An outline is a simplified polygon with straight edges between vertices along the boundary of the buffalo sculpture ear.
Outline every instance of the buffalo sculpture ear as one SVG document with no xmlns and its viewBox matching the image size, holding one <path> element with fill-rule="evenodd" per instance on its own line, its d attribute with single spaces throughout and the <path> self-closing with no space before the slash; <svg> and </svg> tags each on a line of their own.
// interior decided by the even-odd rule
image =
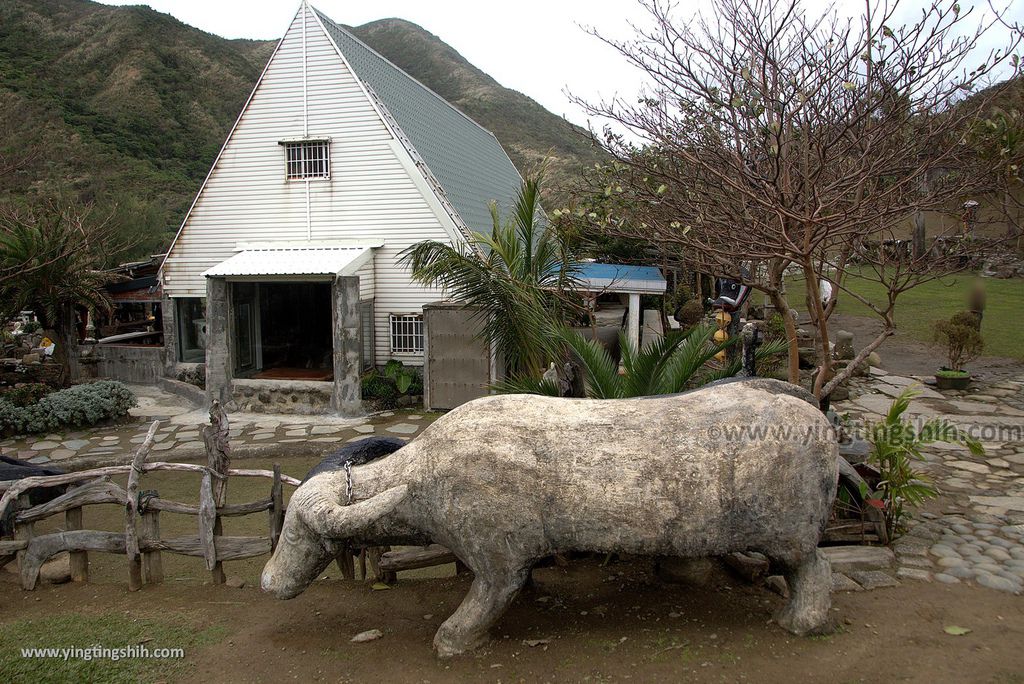
<svg viewBox="0 0 1024 684">
<path fill-rule="evenodd" d="M 323 495 L 316 502 L 304 509 L 300 509 L 300 514 L 305 524 L 313 531 L 327 538 L 339 539 L 353 536 L 390 513 L 404 500 L 408 493 L 408 485 L 401 485 L 385 491 L 367 500 L 349 505 L 342 505 Z"/>
</svg>

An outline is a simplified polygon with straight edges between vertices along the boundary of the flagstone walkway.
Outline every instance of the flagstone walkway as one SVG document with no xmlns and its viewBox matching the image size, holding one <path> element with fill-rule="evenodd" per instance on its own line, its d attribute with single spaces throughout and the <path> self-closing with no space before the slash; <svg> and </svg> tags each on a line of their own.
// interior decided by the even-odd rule
<svg viewBox="0 0 1024 684">
<path fill-rule="evenodd" d="M 908 532 L 894 543 L 897 578 L 954 583 L 965 581 L 1018 595 L 1024 588 L 1024 375 L 989 383 L 977 380 L 967 392 L 940 392 L 921 384 L 924 378 L 893 376 L 872 367 L 870 378 L 854 381 L 850 400 L 833 404 L 839 414 L 848 413 L 851 419 L 872 422 L 881 420 L 895 396 L 912 384 L 921 394 L 911 404 L 908 414 L 925 420 L 935 417 L 945 418 L 978 439 L 986 450 L 983 457 L 972 457 L 964 447 L 942 443 L 930 444 L 923 453 L 927 461 L 918 465 L 941 491 L 941 497 L 911 519 Z"/>
<path fill-rule="evenodd" d="M 131 410 L 131 418 L 120 424 L 53 434 L 31 436 L 0 441 L 0 453 L 38 464 L 50 464 L 62 467 L 93 466 L 103 463 L 124 463 L 143 440 L 153 419 L 161 421 L 150 460 L 181 460 L 203 457 L 203 445 L 200 429 L 210 419 L 205 411 L 196 409 L 185 400 L 151 386 L 132 386 L 140 405 Z M 332 416 L 313 416 L 234 413 L 229 415 L 231 443 L 235 457 L 259 456 L 309 456 L 328 452 L 336 445 L 376 434 L 410 439 L 433 421 L 438 415 L 405 410 L 381 413 L 361 419 L 348 419 Z"/>
</svg>

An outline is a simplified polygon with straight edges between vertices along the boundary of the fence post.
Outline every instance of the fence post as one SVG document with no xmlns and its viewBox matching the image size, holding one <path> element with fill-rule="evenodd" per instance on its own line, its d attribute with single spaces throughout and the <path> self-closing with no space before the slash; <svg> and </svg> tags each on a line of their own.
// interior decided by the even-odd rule
<svg viewBox="0 0 1024 684">
<path fill-rule="evenodd" d="M 27 523 L 15 523 L 15 538 L 18 540 L 30 541 L 35 535 L 34 530 L 34 523 L 29 522 Z M 19 495 L 17 502 L 16 511 L 30 508 L 29 493 Z M 17 551 L 16 556 L 20 576 L 24 563 L 24 558 L 27 552 L 27 548 Z M 23 583 L 23 588 L 31 588 L 25 587 Z"/>
<path fill-rule="evenodd" d="M 229 421 L 226 413 L 218 401 L 215 399 L 210 409 L 210 425 L 203 427 L 203 437 L 210 471 L 222 477 L 210 477 L 209 491 L 212 495 L 213 520 L 212 531 L 206 551 L 208 567 L 211 571 L 211 579 L 214 584 L 223 584 L 226 580 L 222 562 L 216 559 L 216 538 L 222 535 L 222 523 L 216 509 L 224 506 L 226 499 L 227 474 L 230 464 Z M 207 491 L 206 484 L 208 475 L 204 480 L 203 490 L 200 497 L 201 507 Z M 200 519 L 201 531 L 204 526 L 202 513 Z"/>
<path fill-rule="evenodd" d="M 88 554 L 84 551 L 70 552 L 69 562 L 71 578 L 73 582 L 88 582 Z M 83 507 L 77 507 L 65 511 L 65 526 L 67 530 L 83 530 Z"/>
<path fill-rule="evenodd" d="M 138 515 L 138 508 L 139 480 L 142 473 L 142 466 L 155 440 L 155 435 L 159 426 L 159 421 L 153 421 L 145 439 L 133 456 L 128 478 L 126 489 L 125 522 L 125 547 L 129 571 L 129 591 L 138 591 L 142 586 L 142 565 L 139 540 L 136 523 Z"/>
<path fill-rule="evenodd" d="M 273 469 L 273 480 L 271 492 L 271 497 L 272 505 L 269 511 L 269 518 L 271 549 L 272 553 L 276 549 L 283 525 L 284 514 L 283 501 L 283 487 L 281 479 L 281 468 L 280 464 L 274 464 Z"/>
<path fill-rule="evenodd" d="M 157 584 L 163 582 L 163 574 L 161 553 L 158 549 L 142 553 L 144 576 L 145 582 L 149 584 Z M 142 534 L 143 538 L 153 541 L 159 540 L 160 534 L 159 510 L 147 509 L 142 515 Z"/>
</svg>

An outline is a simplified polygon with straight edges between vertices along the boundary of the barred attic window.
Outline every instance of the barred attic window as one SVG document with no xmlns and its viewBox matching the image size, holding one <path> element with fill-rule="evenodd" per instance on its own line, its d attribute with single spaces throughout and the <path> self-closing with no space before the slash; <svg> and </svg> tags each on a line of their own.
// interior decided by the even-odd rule
<svg viewBox="0 0 1024 684">
<path fill-rule="evenodd" d="M 286 151 L 286 175 L 289 180 L 322 179 L 330 178 L 330 167 L 329 140 L 310 140 L 309 141 L 287 142 L 283 143 Z"/>
<path fill-rule="evenodd" d="M 395 354 L 413 354 L 422 353 L 424 349 L 423 315 L 419 314 L 390 314 L 390 327 L 391 351 Z"/>
</svg>

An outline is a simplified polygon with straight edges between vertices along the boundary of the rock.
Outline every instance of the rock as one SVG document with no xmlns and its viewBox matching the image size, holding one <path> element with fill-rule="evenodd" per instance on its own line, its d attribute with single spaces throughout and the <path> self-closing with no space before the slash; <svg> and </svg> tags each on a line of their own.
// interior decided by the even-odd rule
<svg viewBox="0 0 1024 684">
<path fill-rule="evenodd" d="M 850 573 L 851 578 L 862 586 L 865 590 L 871 590 L 879 588 L 898 586 L 899 582 L 893 577 L 887 573 L 877 570 L 867 570 L 865 571 L 856 571 Z"/>
<path fill-rule="evenodd" d="M 71 581 L 70 562 L 70 555 L 66 552 L 62 552 L 49 560 L 42 565 L 40 569 L 40 580 L 54 584 L 62 584 Z"/>
<path fill-rule="evenodd" d="M 836 546 L 819 549 L 829 561 L 834 572 L 846 572 L 854 570 L 873 570 L 892 567 L 895 562 L 895 555 L 891 549 L 884 547 L 854 546 Z"/>
<path fill-rule="evenodd" d="M 728 555 L 723 558 L 726 564 L 743 579 L 751 583 L 756 583 L 768 573 L 769 568 L 769 564 L 768 560 L 762 557 L 756 557 L 749 554 L 736 552 Z"/>
<path fill-rule="evenodd" d="M 350 642 L 357 643 L 363 643 L 379 639 L 383 637 L 383 633 L 378 629 L 372 629 L 360 633 L 351 638 Z"/>
<path fill-rule="evenodd" d="M 341 426 L 323 425 L 312 427 L 310 433 L 315 435 L 319 435 L 332 434 L 339 432 L 343 429 Z"/>
<path fill-rule="evenodd" d="M 789 598 L 790 595 L 788 585 L 784 577 L 780 575 L 774 575 L 766 577 L 765 586 L 775 593 L 785 598 Z"/>
<path fill-rule="evenodd" d="M 910 579 L 919 581 L 930 582 L 932 578 L 929 571 L 918 568 L 910 568 L 902 567 L 897 570 L 897 577 L 900 579 Z"/>
<path fill-rule="evenodd" d="M 862 591 L 864 587 L 862 587 L 844 574 L 839 572 L 832 572 L 832 592 L 853 591 Z"/>
<path fill-rule="evenodd" d="M 836 340 L 833 352 L 835 359 L 846 360 L 853 359 L 855 355 L 853 345 L 854 335 L 846 330 L 841 330 L 836 332 Z"/>
<path fill-rule="evenodd" d="M 882 368 L 882 360 L 880 356 L 877 352 L 873 351 L 867 356 L 866 360 L 869 366 L 876 368 Z"/>
<path fill-rule="evenodd" d="M 990 574 L 979 574 L 975 580 L 979 585 L 996 590 L 1016 594 L 1021 592 L 1021 583 L 1015 583 L 1005 578 Z"/>
<path fill-rule="evenodd" d="M 246 584 L 244 580 L 237 576 L 232 576 L 227 579 L 225 583 L 227 587 L 238 589 L 244 588 Z"/>
<path fill-rule="evenodd" d="M 972 461 L 955 460 L 953 461 L 948 461 L 946 465 L 959 469 L 978 474 L 988 474 L 990 471 L 989 467 L 985 464 Z"/>
<path fill-rule="evenodd" d="M 40 354 L 36 353 L 29 353 L 22 356 L 21 363 L 24 365 L 37 364 L 41 362 L 41 358 Z"/>
<path fill-rule="evenodd" d="M 409 435 L 414 434 L 419 430 L 419 426 L 407 423 L 400 423 L 387 427 L 386 431 L 397 434 L 404 434 Z"/>
<path fill-rule="evenodd" d="M 949 574 L 939 573 L 934 576 L 934 579 L 939 582 L 947 584 L 956 584 L 960 583 L 960 579 Z"/>
<path fill-rule="evenodd" d="M 656 567 L 656 576 L 662 581 L 674 584 L 683 584 L 696 587 L 710 587 L 720 567 L 713 559 L 705 558 L 690 559 L 673 557 L 660 559 Z"/>
</svg>

